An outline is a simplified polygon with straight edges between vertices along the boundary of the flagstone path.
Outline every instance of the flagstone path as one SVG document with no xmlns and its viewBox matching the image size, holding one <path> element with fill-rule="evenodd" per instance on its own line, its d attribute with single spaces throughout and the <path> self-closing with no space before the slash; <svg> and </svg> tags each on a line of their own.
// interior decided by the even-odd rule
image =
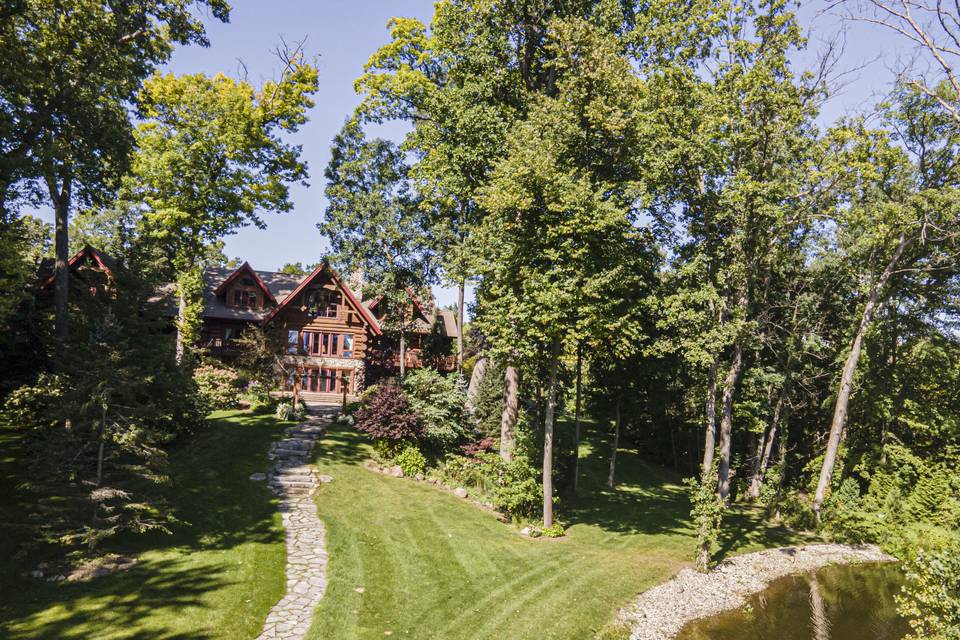
<svg viewBox="0 0 960 640">
<path fill-rule="evenodd" d="M 306 461 L 317 438 L 325 432 L 330 417 L 313 417 L 286 430 L 286 436 L 271 447 L 270 457 L 277 462 L 268 475 L 269 485 L 280 498 L 279 508 L 286 533 L 287 560 L 286 565 L 286 593 L 270 611 L 258 640 L 299 640 L 305 637 L 310 625 L 313 612 L 327 589 L 327 553 L 325 547 L 325 527 L 318 517 L 312 495 L 318 484 L 318 478 Z"/>
</svg>

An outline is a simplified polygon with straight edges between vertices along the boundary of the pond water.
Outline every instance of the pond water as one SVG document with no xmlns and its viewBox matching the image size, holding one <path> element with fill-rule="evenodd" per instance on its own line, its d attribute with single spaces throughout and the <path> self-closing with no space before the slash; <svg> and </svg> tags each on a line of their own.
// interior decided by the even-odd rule
<svg viewBox="0 0 960 640">
<path fill-rule="evenodd" d="M 895 640 L 905 637 L 910 631 L 906 622 L 897 615 L 894 598 L 903 583 L 903 574 L 896 564 L 870 564 L 827 567 L 815 573 L 790 576 L 775 581 L 763 592 L 752 597 L 746 607 L 689 624 L 678 636 L 676 640 Z"/>
</svg>

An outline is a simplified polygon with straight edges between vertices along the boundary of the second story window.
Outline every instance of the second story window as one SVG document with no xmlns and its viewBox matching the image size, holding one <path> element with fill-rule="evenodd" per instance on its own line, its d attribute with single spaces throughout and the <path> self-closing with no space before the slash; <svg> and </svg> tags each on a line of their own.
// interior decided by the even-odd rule
<svg viewBox="0 0 960 640">
<path fill-rule="evenodd" d="M 328 317 L 335 318 L 338 314 L 338 306 L 340 303 L 340 295 L 338 292 L 321 289 L 315 289 L 307 293 L 305 301 L 306 313 L 312 317 Z"/>
<path fill-rule="evenodd" d="M 243 308 L 257 308 L 257 293 L 253 291 L 239 290 L 235 290 L 233 296 L 233 306 Z"/>
</svg>

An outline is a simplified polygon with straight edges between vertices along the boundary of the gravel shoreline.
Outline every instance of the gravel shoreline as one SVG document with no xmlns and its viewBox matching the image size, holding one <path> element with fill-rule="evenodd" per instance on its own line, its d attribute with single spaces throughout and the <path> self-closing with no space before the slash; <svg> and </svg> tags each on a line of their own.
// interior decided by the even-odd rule
<svg viewBox="0 0 960 640">
<path fill-rule="evenodd" d="M 770 549 L 725 560 L 708 573 L 702 574 L 688 568 L 681 571 L 672 579 L 641 594 L 635 602 L 621 610 L 620 617 L 631 630 L 630 640 L 671 640 L 688 622 L 742 607 L 750 596 L 763 590 L 773 580 L 792 574 L 816 570 L 829 565 L 897 561 L 894 557 L 884 553 L 874 545 L 820 544 Z"/>
</svg>

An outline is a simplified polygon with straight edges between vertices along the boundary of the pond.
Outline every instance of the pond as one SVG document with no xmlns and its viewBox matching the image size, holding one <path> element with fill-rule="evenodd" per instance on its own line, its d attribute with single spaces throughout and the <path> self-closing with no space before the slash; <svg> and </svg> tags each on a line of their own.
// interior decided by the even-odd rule
<svg viewBox="0 0 960 640">
<path fill-rule="evenodd" d="M 677 640 L 894 640 L 905 637 L 910 630 L 906 622 L 897 615 L 894 598 L 903 583 L 903 574 L 897 564 L 867 564 L 829 567 L 813 573 L 790 576 L 775 581 L 763 592 L 752 597 L 746 607 L 688 624 L 677 636 Z"/>
</svg>

